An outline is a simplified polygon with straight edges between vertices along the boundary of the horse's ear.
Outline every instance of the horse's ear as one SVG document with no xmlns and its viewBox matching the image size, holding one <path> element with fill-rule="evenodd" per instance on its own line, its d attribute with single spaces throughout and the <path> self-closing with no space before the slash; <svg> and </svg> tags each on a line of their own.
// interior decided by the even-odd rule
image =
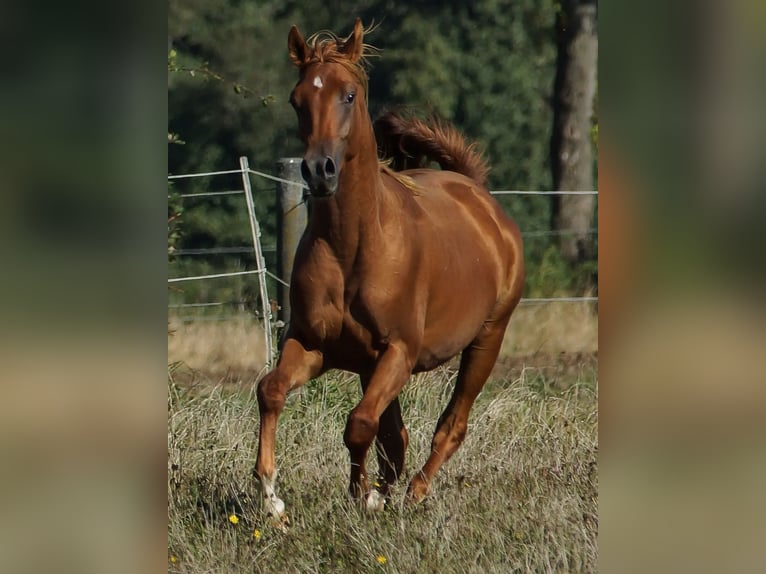
<svg viewBox="0 0 766 574">
<path fill-rule="evenodd" d="M 361 59 L 363 52 L 363 38 L 364 30 L 362 24 L 361 19 L 357 18 L 355 23 L 354 30 L 339 49 L 339 51 L 347 56 L 354 63 Z"/>
<path fill-rule="evenodd" d="M 290 59 L 293 64 L 300 67 L 304 64 L 307 58 L 307 49 L 305 41 L 303 37 L 296 26 L 294 24 L 290 29 L 288 37 L 288 50 Z"/>
</svg>

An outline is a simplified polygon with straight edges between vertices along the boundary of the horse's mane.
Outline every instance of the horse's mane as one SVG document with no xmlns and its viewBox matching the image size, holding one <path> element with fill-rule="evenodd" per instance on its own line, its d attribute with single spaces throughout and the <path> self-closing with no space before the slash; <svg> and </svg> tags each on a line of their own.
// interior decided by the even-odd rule
<svg viewBox="0 0 766 574">
<path fill-rule="evenodd" d="M 442 169 L 458 172 L 474 180 L 482 185 L 486 185 L 489 166 L 477 150 L 475 143 L 468 143 L 461 133 L 448 122 L 435 116 L 422 120 L 400 112 L 388 111 L 374 122 L 374 130 L 379 150 L 384 159 L 388 158 L 396 171 L 424 167 L 431 161 L 437 162 Z"/>
<path fill-rule="evenodd" d="M 381 172 L 391 177 L 398 182 L 404 187 L 417 196 L 425 190 L 415 182 L 412 178 L 405 174 L 398 171 L 391 167 L 392 161 L 389 157 L 388 159 L 379 159 L 379 167 Z"/>
<path fill-rule="evenodd" d="M 443 169 L 457 172 L 467 176 L 485 186 L 489 167 L 477 151 L 475 143 L 468 143 L 460 133 L 449 123 L 434 116 L 425 121 L 396 112 L 388 112 L 376 121 L 373 126 L 378 147 L 383 156 L 380 160 L 381 171 L 391 176 L 416 194 L 421 191 L 418 185 L 408 176 L 399 172 L 405 169 L 425 166 L 431 161 L 437 162 Z M 358 60 L 352 61 L 341 49 L 351 40 L 354 33 L 343 39 L 327 29 L 308 36 L 305 42 L 307 50 L 300 65 L 302 71 L 308 65 L 316 63 L 334 63 L 342 66 L 356 78 L 364 90 L 366 104 L 368 97 L 368 76 L 369 58 L 380 54 L 380 50 L 369 44 L 362 44 L 362 52 Z M 364 30 L 364 34 L 371 32 L 377 26 L 373 25 Z"/>
<path fill-rule="evenodd" d="M 353 62 L 339 49 L 352 38 L 353 34 L 343 38 L 328 30 L 323 30 L 313 34 L 306 39 L 306 45 L 309 51 L 301 68 L 313 63 L 333 63 L 341 65 L 354 75 L 363 87 L 366 101 L 368 97 L 368 80 L 367 69 L 369 65 L 369 58 L 380 55 L 380 50 L 369 44 L 362 44 L 362 54 L 358 62 Z M 364 30 L 365 35 L 373 30 L 378 26 L 374 24 Z"/>
</svg>

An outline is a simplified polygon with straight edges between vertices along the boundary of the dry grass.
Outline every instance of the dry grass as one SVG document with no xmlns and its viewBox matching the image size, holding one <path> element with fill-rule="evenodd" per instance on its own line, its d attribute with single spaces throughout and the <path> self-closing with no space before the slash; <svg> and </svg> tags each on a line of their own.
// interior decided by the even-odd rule
<svg viewBox="0 0 766 574">
<path fill-rule="evenodd" d="M 263 331 L 259 323 L 246 317 L 228 321 L 204 321 L 184 324 L 177 321 L 171 321 L 172 336 L 168 338 L 168 358 L 171 363 L 182 362 L 188 367 L 214 379 L 223 378 L 251 378 L 261 371 L 264 365 Z M 562 353 L 595 353 L 598 347 L 598 320 L 593 303 L 556 303 L 543 305 L 522 305 L 514 313 L 501 350 L 501 359 L 507 357 L 524 357 L 536 354 L 555 355 Z"/>
<path fill-rule="evenodd" d="M 218 322 L 210 321 L 193 322 L 184 324 L 179 321 L 170 321 L 171 334 L 168 338 L 168 360 L 171 364 L 182 363 L 189 368 L 215 378 L 227 377 L 233 374 L 258 373 L 263 369 L 265 362 L 264 334 L 260 323 L 248 317 Z"/>
<path fill-rule="evenodd" d="M 454 379 L 454 369 L 443 368 L 414 378 L 402 395 L 403 415 L 411 436 L 405 477 L 393 493 L 392 505 L 379 515 L 366 515 L 347 499 L 348 456 L 341 440 L 346 416 L 360 396 L 357 378 L 337 372 L 313 381 L 289 399 L 278 432 L 277 465 L 281 469 L 278 491 L 288 506 L 292 527 L 286 534 L 270 528 L 261 514 L 258 486 L 250 475 L 255 460 L 258 423 L 257 406 L 252 388 L 234 393 L 219 385 L 190 389 L 169 383 L 169 555 L 176 559 L 169 567 L 171 572 L 438 572 L 591 572 L 597 569 L 597 385 L 595 372 L 554 386 L 534 369 L 525 369 L 520 377 L 490 380 L 473 409 L 465 444 L 435 478 L 434 495 L 415 508 L 402 506 L 406 480 L 426 459 L 435 422 L 447 401 Z M 228 521 L 231 514 L 238 516 L 237 525 Z"/>
<path fill-rule="evenodd" d="M 501 356 L 524 356 L 537 353 L 555 354 L 564 353 L 589 353 L 596 352 L 598 348 L 598 318 L 595 307 L 592 303 L 567 302 L 532 305 L 522 305 L 517 308 L 512 317 L 501 351 Z"/>
<path fill-rule="evenodd" d="M 357 377 L 333 371 L 292 394 L 280 422 L 277 447 L 278 491 L 287 504 L 292 526 L 286 534 L 269 527 L 261 514 L 258 485 L 251 476 L 257 448 L 258 412 L 253 386 L 263 365 L 262 337 L 257 324 L 245 322 L 170 325 L 177 330 L 169 339 L 169 357 L 174 366 L 169 377 L 168 433 L 169 489 L 168 523 L 170 571 L 193 574 L 208 572 L 523 572 L 594 572 L 597 567 L 597 425 L 596 318 L 589 305 L 555 305 L 520 307 L 512 321 L 500 364 L 474 405 L 464 445 L 435 478 L 434 495 L 415 508 L 402 505 L 407 480 L 426 460 L 435 423 L 448 401 L 456 374 L 453 365 L 413 377 L 401 396 L 404 419 L 410 434 L 405 477 L 393 492 L 392 502 L 382 514 L 367 515 L 347 499 L 348 455 L 341 439 L 347 415 L 361 396 Z M 235 525 L 228 519 L 233 513 L 239 519 Z M 371 453 L 370 470 L 377 469 Z"/>
</svg>

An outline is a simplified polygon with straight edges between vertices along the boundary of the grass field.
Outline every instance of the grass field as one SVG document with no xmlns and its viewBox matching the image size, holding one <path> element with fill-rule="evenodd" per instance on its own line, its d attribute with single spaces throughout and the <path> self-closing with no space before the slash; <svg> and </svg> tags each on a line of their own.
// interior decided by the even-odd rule
<svg viewBox="0 0 766 574">
<path fill-rule="evenodd" d="M 251 473 L 255 462 L 258 418 L 254 389 L 256 371 L 221 374 L 216 368 L 204 373 L 185 364 L 169 370 L 168 489 L 169 571 L 188 573 L 219 572 L 591 572 L 596 571 L 598 518 L 597 513 L 597 375 L 595 355 L 541 354 L 527 360 L 518 355 L 504 357 L 474 406 L 465 443 L 434 479 L 433 495 L 414 508 L 403 504 L 407 480 L 426 460 L 436 420 L 449 399 L 456 373 L 453 365 L 413 377 L 401 396 L 404 420 L 410 435 L 405 474 L 384 513 L 371 515 L 357 508 L 347 497 L 348 455 L 341 439 L 347 414 L 361 397 L 356 377 L 336 371 L 311 382 L 289 398 L 277 435 L 278 494 L 285 500 L 292 527 L 285 533 L 270 527 L 260 511 L 259 488 Z M 370 470 L 377 468 L 371 452 Z"/>
<path fill-rule="evenodd" d="M 222 321 L 201 321 L 185 324 L 171 318 L 170 325 L 173 334 L 168 341 L 168 359 L 170 363 L 182 363 L 196 373 L 200 373 L 210 380 L 240 380 L 250 378 L 264 366 L 265 354 L 262 329 L 256 321 L 245 318 L 240 320 Z M 592 353 L 598 350 L 598 322 L 594 307 L 591 303 L 557 304 L 521 306 L 515 311 L 501 349 L 501 360 L 541 354 L 546 355 Z"/>
</svg>

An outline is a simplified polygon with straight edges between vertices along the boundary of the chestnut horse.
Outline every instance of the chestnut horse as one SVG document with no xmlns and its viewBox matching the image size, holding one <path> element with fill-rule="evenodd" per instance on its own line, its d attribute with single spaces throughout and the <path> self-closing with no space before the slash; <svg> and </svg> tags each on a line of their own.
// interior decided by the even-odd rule
<svg viewBox="0 0 766 574">
<path fill-rule="evenodd" d="M 364 30 L 358 18 L 352 34 L 343 40 L 325 32 L 305 40 L 294 25 L 288 35 L 289 58 L 299 69 L 299 79 L 290 96 L 305 149 L 301 170 L 311 192 L 311 216 L 296 253 L 290 291 L 291 318 L 277 366 L 260 381 L 257 394 L 260 414 L 259 444 L 255 474 L 262 484 L 265 512 L 286 523 L 284 502 L 276 495 L 275 441 L 278 418 L 285 404 L 286 394 L 327 370 L 341 369 L 359 374 L 363 391 L 361 402 L 349 413 L 343 439 L 350 453 L 350 493 L 369 509 L 382 509 L 394 481 L 402 472 L 408 439 L 397 397 L 412 373 L 430 370 L 462 352 L 454 393 L 436 426 L 429 458 L 409 484 L 408 499 L 417 502 L 428 494 L 435 472 L 452 456 L 465 437 L 469 412 L 496 360 L 509 319 L 521 296 L 525 277 L 520 232 L 484 187 L 487 165 L 455 129 L 444 123 L 421 122 L 390 114 L 378 122 L 380 144 L 400 159 L 419 155 L 442 164 L 442 170 L 416 169 L 396 173 L 378 158 L 376 137 L 367 109 L 367 78 L 363 65 L 368 46 L 363 43 Z M 364 458 L 375 439 L 381 478 L 379 487 L 371 491 Z"/>
</svg>

